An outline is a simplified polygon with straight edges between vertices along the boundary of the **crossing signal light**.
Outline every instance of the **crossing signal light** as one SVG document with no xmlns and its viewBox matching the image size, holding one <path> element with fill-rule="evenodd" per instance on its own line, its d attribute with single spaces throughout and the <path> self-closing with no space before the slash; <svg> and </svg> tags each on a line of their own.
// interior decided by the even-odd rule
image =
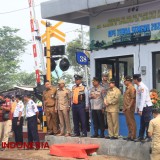
<svg viewBox="0 0 160 160">
<path fill-rule="evenodd" d="M 59 66 L 62 71 L 64 71 L 68 70 L 68 69 L 70 65 L 70 64 L 67 58 L 64 58 L 60 61 Z"/>
<path fill-rule="evenodd" d="M 54 71 L 56 67 L 56 63 L 54 59 L 52 57 L 51 60 L 51 71 Z"/>
</svg>

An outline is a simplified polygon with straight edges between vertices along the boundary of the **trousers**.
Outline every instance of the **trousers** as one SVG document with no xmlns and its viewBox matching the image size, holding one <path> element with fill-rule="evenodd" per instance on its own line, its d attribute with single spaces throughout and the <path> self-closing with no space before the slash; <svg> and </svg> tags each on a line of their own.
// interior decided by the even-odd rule
<svg viewBox="0 0 160 160">
<path fill-rule="evenodd" d="M 28 136 L 28 142 L 39 142 L 39 138 L 37 126 L 37 118 L 35 114 L 34 116 L 30 117 L 27 118 L 28 124 L 27 122 Z"/>
<path fill-rule="evenodd" d="M 66 131 L 67 133 L 71 133 L 71 128 L 70 124 L 69 111 L 66 109 L 68 108 L 62 110 L 58 110 L 58 113 L 60 122 L 60 126 L 61 134 L 64 134 L 65 130 L 65 125 L 66 127 Z"/>
<path fill-rule="evenodd" d="M 80 135 L 80 125 L 81 123 L 82 133 L 82 134 L 87 135 L 86 120 L 86 114 L 85 107 L 85 103 L 81 103 L 79 104 L 73 104 L 72 107 L 73 122 L 74 124 L 74 132 L 75 134 Z"/>
<path fill-rule="evenodd" d="M 94 134 L 97 135 L 98 135 L 98 129 L 100 129 L 101 133 L 100 132 L 101 136 L 104 136 L 104 113 L 103 115 L 102 110 L 92 110 L 92 115 L 94 130 Z"/>
<path fill-rule="evenodd" d="M 107 112 L 107 116 L 108 130 L 109 137 L 118 137 L 119 133 L 119 117 L 118 112 Z"/>
<path fill-rule="evenodd" d="M 23 117 L 21 117 L 20 122 L 19 126 L 18 124 L 17 126 L 18 117 L 13 117 L 12 123 L 12 127 L 15 137 L 15 142 L 22 142 L 23 144 Z"/>
<path fill-rule="evenodd" d="M 129 109 L 128 109 L 124 112 L 126 119 L 126 121 L 128 129 L 128 137 L 131 138 L 135 139 L 136 137 L 136 124 L 134 115 L 134 111 L 133 111 Z"/>
</svg>

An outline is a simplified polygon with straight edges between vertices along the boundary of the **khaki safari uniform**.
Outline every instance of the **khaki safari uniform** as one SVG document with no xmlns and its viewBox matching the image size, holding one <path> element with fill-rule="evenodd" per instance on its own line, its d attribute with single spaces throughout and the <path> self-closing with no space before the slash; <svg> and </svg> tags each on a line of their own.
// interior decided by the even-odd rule
<svg viewBox="0 0 160 160">
<path fill-rule="evenodd" d="M 70 106 L 71 93 L 70 90 L 64 87 L 63 89 L 59 89 L 57 90 L 56 99 L 56 110 L 58 111 L 59 121 L 60 119 L 60 124 L 61 134 L 64 134 L 65 127 L 66 125 L 66 131 L 67 133 L 71 133 L 71 128 L 70 124 L 69 111 L 68 109 Z"/>
<path fill-rule="evenodd" d="M 108 129 L 109 137 L 118 137 L 119 133 L 119 103 L 121 92 L 117 87 L 113 87 L 115 88 L 110 88 L 108 91 L 106 97 L 105 95 L 105 100 L 107 101 L 109 105 L 106 107 L 107 117 Z"/>
<path fill-rule="evenodd" d="M 127 87 L 126 86 L 126 90 L 124 94 L 123 105 L 123 110 L 126 112 L 124 112 L 126 119 L 127 124 L 129 132 L 128 137 L 129 138 L 135 139 L 136 137 L 136 124 L 134 115 L 135 109 L 135 107 L 136 103 L 135 105 L 136 100 L 135 102 L 136 96 L 136 91 L 133 85 L 132 84 L 130 85 Z M 134 98 L 134 103 L 131 107 L 131 102 Z"/>
<path fill-rule="evenodd" d="M 149 125 L 148 132 L 152 132 L 153 134 L 151 146 L 152 149 L 151 160 L 160 160 L 160 115 L 158 115 L 158 116 L 150 121 Z"/>
<path fill-rule="evenodd" d="M 53 132 L 53 134 L 56 134 L 58 131 L 58 115 L 55 111 L 55 100 L 57 89 L 54 87 L 49 88 L 51 89 L 46 89 L 43 93 L 43 100 L 44 104 L 45 112 L 47 123 L 48 130 L 49 132 Z"/>
</svg>

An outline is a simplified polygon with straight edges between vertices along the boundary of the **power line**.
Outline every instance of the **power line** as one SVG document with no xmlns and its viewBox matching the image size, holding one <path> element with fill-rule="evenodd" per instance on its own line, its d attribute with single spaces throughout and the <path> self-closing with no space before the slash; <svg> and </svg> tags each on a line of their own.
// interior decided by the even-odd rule
<svg viewBox="0 0 160 160">
<path fill-rule="evenodd" d="M 5 12 L 1 12 L 0 15 L 8 14 L 17 12 L 25 10 L 30 8 L 28 7 L 24 8 L 23 8 L 15 10 Z M 36 5 L 34 7 L 40 6 L 40 4 Z"/>
</svg>

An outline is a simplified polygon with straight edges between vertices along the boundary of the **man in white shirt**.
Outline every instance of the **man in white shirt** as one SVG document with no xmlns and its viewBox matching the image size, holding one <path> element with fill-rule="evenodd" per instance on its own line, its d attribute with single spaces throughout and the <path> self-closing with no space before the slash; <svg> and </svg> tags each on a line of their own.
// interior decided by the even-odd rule
<svg viewBox="0 0 160 160">
<path fill-rule="evenodd" d="M 136 105 L 137 111 L 140 116 L 140 125 L 139 138 L 136 140 L 134 141 L 143 141 L 144 139 L 144 134 L 146 129 L 146 138 L 150 138 L 148 136 L 148 129 L 149 123 L 151 119 L 152 111 L 152 103 L 150 97 L 149 90 L 146 85 L 142 82 L 141 75 L 139 74 L 134 74 L 133 76 L 133 80 L 134 84 L 138 85 L 137 86 L 137 87 L 136 94 L 137 92 L 136 99 Z"/>
<path fill-rule="evenodd" d="M 26 102 L 26 116 L 28 123 L 27 122 L 28 136 L 28 142 L 39 142 L 39 137 L 37 127 L 37 121 L 38 123 L 40 122 L 38 118 L 38 114 L 39 114 L 37 106 L 33 100 L 32 101 L 31 96 L 30 94 L 26 94 L 24 97 L 24 101 Z"/>
<path fill-rule="evenodd" d="M 24 105 L 22 101 L 22 96 L 18 95 L 16 95 L 16 106 L 14 111 L 13 114 L 12 126 L 15 137 L 15 142 L 19 143 L 23 143 L 23 123 L 24 109 Z"/>
</svg>

